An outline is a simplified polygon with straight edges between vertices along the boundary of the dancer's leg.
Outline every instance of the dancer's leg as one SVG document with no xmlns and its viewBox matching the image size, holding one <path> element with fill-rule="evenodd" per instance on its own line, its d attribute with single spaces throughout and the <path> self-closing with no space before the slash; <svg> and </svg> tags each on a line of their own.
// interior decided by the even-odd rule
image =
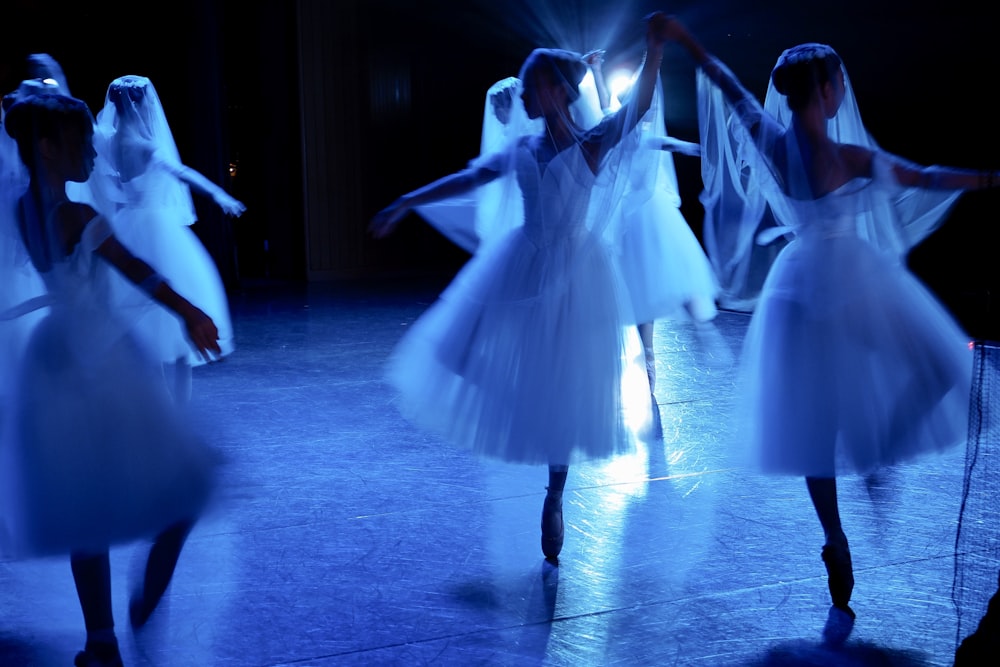
<svg viewBox="0 0 1000 667">
<path fill-rule="evenodd" d="M 112 608 L 111 581 L 109 553 L 106 551 L 98 554 L 88 553 L 71 554 L 71 568 L 83 615 L 87 634 L 85 649 L 76 656 L 74 663 L 81 667 L 92 665 L 121 665 L 121 659 L 115 634 Z"/>
<path fill-rule="evenodd" d="M 854 583 L 853 568 L 847 538 L 842 528 L 837 497 L 836 479 L 832 477 L 807 477 L 806 482 L 810 497 L 825 534 L 825 542 L 822 552 L 822 557 L 828 573 L 828 585 L 834 605 L 854 615 L 848 605 L 852 594 Z"/>
<path fill-rule="evenodd" d="M 564 527 L 562 509 L 562 496 L 568 474 L 568 465 L 549 465 L 549 481 L 543 506 L 541 526 L 542 532 L 542 552 L 548 560 L 556 560 L 564 543 Z"/>
<path fill-rule="evenodd" d="M 157 536 L 150 550 L 145 569 L 141 589 L 134 594 L 129 606 L 130 621 L 134 627 L 142 627 L 153 612 L 166 590 L 172 578 L 179 556 L 187 537 L 193 526 L 193 521 L 184 521 L 175 524 Z"/>
<path fill-rule="evenodd" d="M 655 388 L 656 373 L 655 364 L 655 357 L 653 343 L 654 322 L 649 322 L 638 325 L 638 330 L 643 347 L 647 374 L 651 393 Z"/>
</svg>

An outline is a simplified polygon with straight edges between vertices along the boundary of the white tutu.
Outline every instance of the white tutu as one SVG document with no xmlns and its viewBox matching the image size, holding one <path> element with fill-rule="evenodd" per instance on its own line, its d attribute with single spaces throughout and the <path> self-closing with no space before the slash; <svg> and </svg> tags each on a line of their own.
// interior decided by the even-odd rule
<svg viewBox="0 0 1000 667">
<path fill-rule="evenodd" d="M 584 225 L 589 193 L 594 178 L 579 149 L 574 146 L 557 155 L 549 164 L 539 185 L 535 185 L 536 164 L 526 149 L 519 153 L 526 223 L 482 246 L 431 308 L 410 328 L 391 357 L 388 378 L 400 392 L 400 407 L 405 416 L 457 445 L 470 447 L 475 453 L 512 462 L 558 464 L 609 457 L 632 449 L 631 426 L 650 418 L 649 386 L 641 360 L 641 347 L 629 312 L 627 295 L 606 241 Z"/>
<path fill-rule="evenodd" d="M 623 218 L 619 248 L 621 271 L 629 291 L 637 323 L 648 323 L 662 318 L 693 317 L 700 321 L 711 320 L 717 313 L 715 302 L 718 286 L 714 273 L 702 247 L 677 207 L 675 195 L 656 188 L 652 193 L 642 190 L 632 190 L 622 201 Z"/>
<path fill-rule="evenodd" d="M 0 452 L 0 541 L 5 552 L 17 557 L 101 550 L 114 543 L 152 536 L 175 522 L 195 518 L 205 505 L 213 484 L 215 455 L 202 443 L 190 421 L 180 413 L 169 396 L 159 367 L 128 332 L 127 325 L 107 308 L 107 286 L 116 279 L 110 267 L 90 256 L 107 232 L 93 232 L 93 221 L 72 256 L 43 275 L 50 290 L 51 304 L 48 314 L 33 328 L 22 359 L 14 375 L 5 377 L 11 410 L 5 415 Z"/>
<path fill-rule="evenodd" d="M 147 172 L 122 186 L 130 200 L 126 207 L 120 210 L 113 221 L 116 236 L 134 254 L 152 265 L 166 280 L 175 291 L 206 313 L 214 322 L 219 332 L 219 344 L 224 356 L 234 350 L 232 325 L 227 296 L 220 276 L 212 258 L 189 226 L 190 221 L 182 209 L 145 204 L 146 180 L 156 168 L 152 168 Z M 183 324 L 173 313 L 160 308 L 146 310 L 134 324 L 134 333 L 156 358 L 167 363 L 183 359 L 194 366 L 205 362 L 189 343 Z"/>
<path fill-rule="evenodd" d="M 898 262 L 852 234 L 837 235 L 806 229 L 780 253 L 767 279 L 745 341 L 744 366 L 751 447 L 765 472 L 821 476 L 869 470 L 960 444 L 966 440 L 972 363 L 969 339 L 923 285 Z"/>
</svg>

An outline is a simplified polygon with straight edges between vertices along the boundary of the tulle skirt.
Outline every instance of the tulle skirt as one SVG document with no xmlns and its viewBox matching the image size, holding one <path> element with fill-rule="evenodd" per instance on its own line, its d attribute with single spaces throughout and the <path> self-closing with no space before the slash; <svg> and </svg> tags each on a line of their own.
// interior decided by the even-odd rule
<svg viewBox="0 0 1000 667">
<path fill-rule="evenodd" d="M 690 316 L 700 321 L 711 320 L 716 314 L 717 281 L 706 254 L 672 199 L 667 193 L 657 191 L 652 194 L 640 192 L 628 194 L 622 202 L 623 225 L 619 249 L 622 274 L 631 296 L 633 310 L 638 323 L 652 322 L 659 319 Z"/>
<path fill-rule="evenodd" d="M 966 440 L 973 359 L 968 338 L 927 289 L 903 266 L 856 237 L 815 238 L 797 238 L 782 251 L 772 267 L 746 337 L 743 375 L 751 449 L 765 472 L 827 477 L 850 472 L 862 473 L 960 444 Z"/>
<path fill-rule="evenodd" d="M 395 348 L 388 365 L 388 379 L 399 391 L 401 412 L 417 424 L 483 456 L 519 463 L 564 464 L 608 457 L 633 449 L 632 433 L 650 420 L 650 395 L 635 327 L 629 325 L 624 290 L 606 247 L 588 233 L 536 246 L 520 228 L 506 235 L 472 258 L 438 300 L 419 318 Z"/>
<path fill-rule="evenodd" d="M 0 249 L 0 260 L 2 268 L 0 272 L 0 309 L 0 378 L 9 378 L 14 373 L 23 356 L 26 345 L 34 328 L 46 312 L 41 309 L 15 316 L 14 312 L 23 304 L 37 298 L 44 298 L 46 291 L 43 281 L 30 263 L 24 257 L 12 258 Z M 6 400 L 3 395 L 7 385 L 0 379 L 0 421 Z"/>
<path fill-rule="evenodd" d="M 151 264 L 179 294 L 209 315 L 219 330 L 220 345 L 224 356 L 234 351 L 233 331 L 227 296 L 220 276 L 212 258 L 189 226 L 177 222 L 177 218 L 168 211 L 142 207 L 122 210 L 114 220 L 115 232 L 121 242 L 134 254 Z M 182 323 L 172 312 L 160 309 L 145 309 L 134 323 L 134 333 L 157 359 L 169 363 L 184 360 L 191 365 L 197 365 L 205 362 L 190 344 Z"/>
<path fill-rule="evenodd" d="M 55 307 L 34 329 L 18 371 L 10 412 L 5 415 L 0 452 L 0 546 L 7 555 L 22 557 L 102 550 L 116 543 L 153 536 L 177 521 L 195 519 L 205 506 L 213 487 L 217 457 L 199 438 L 193 425 L 170 400 L 159 367 L 129 335 L 123 335 L 112 322 L 96 320 L 93 310 L 82 319 L 78 310 Z"/>
</svg>

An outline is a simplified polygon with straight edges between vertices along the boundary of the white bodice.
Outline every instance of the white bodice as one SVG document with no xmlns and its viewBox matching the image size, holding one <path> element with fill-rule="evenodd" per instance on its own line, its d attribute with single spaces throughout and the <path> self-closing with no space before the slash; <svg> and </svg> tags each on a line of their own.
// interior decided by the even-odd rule
<svg viewBox="0 0 1000 667">
<path fill-rule="evenodd" d="M 516 165 L 518 182 L 523 194 L 525 209 L 524 232 L 536 245 L 546 246 L 563 239 L 574 238 L 587 230 L 587 213 L 595 177 L 578 145 L 573 145 L 558 153 L 546 164 L 540 163 L 527 145 L 523 144 L 518 151 Z"/>
</svg>

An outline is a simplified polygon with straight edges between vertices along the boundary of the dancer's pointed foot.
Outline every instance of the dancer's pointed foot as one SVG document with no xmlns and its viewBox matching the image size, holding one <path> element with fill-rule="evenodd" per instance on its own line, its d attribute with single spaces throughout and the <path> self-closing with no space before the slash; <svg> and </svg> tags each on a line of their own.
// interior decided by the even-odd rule
<svg viewBox="0 0 1000 667">
<path fill-rule="evenodd" d="M 159 604 L 169 585 L 174 573 L 181 550 L 193 525 L 193 521 L 182 521 L 173 525 L 158 535 L 150 549 L 141 583 L 134 590 L 129 603 L 129 615 L 132 628 L 137 629 L 144 625 Z"/>
<path fill-rule="evenodd" d="M 100 642 L 88 641 L 84 650 L 77 653 L 74 659 L 74 667 L 123 667 L 123 663 L 118 646 L 117 641 L 112 640 L 111 642 Z"/>
<path fill-rule="evenodd" d="M 564 542 L 564 526 L 562 508 L 562 492 L 549 490 L 544 501 L 541 522 L 541 547 L 545 558 L 556 563 Z"/>
<path fill-rule="evenodd" d="M 828 574 L 828 586 L 834 606 L 846 612 L 853 618 L 855 614 L 849 605 L 854 585 L 853 567 L 849 547 L 846 541 L 828 543 L 823 547 L 821 555 Z"/>
</svg>

